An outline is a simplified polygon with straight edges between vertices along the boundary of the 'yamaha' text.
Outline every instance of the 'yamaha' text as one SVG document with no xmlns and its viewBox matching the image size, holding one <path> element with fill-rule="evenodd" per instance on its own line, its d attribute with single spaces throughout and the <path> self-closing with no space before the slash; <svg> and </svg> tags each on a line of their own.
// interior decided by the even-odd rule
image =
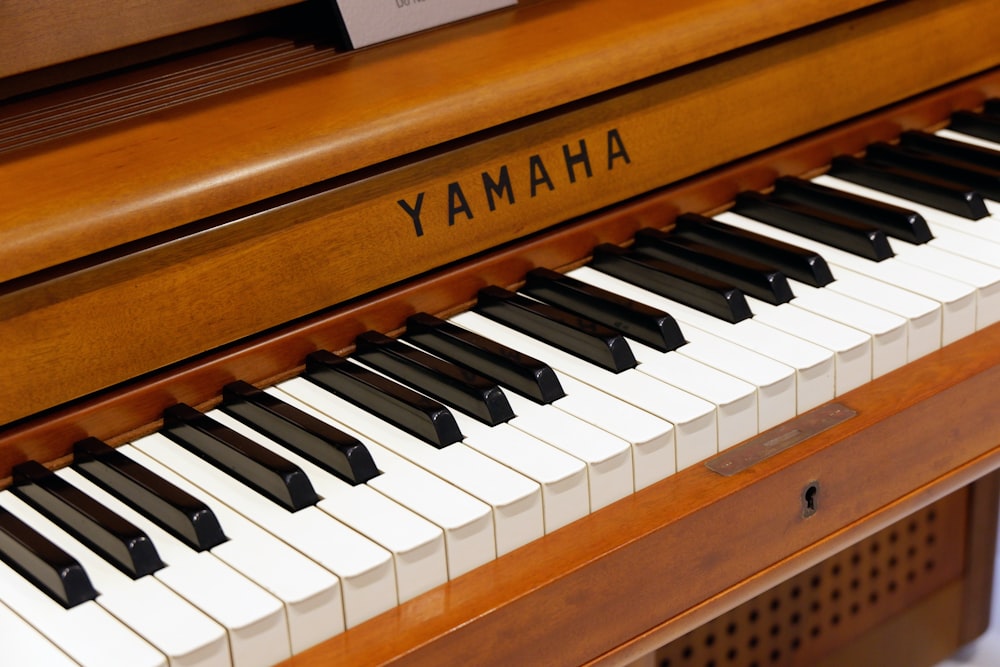
<svg viewBox="0 0 1000 667">
<path fill-rule="evenodd" d="M 408 217 L 417 236 L 423 236 L 426 225 L 441 221 L 452 227 L 458 222 L 475 219 L 477 215 L 495 211 L 501 206 L 512 206 L 525 197 L 534 198 L 593 177 L 595 170 L 609 172 L 617 167 L 630 164 L 631 160 L 619 131 L 611 128 L 599 149 L 592 148 L 584 138 L 561 146 L 561 156 L 544 158 L 539 154 L 532 154 L 525 161 L 502 165 L 461 182 L 455 181 L 447 183 L 446 198 L 425 210 L 426 192 L 420 192 L 411 199 L 399 199 L 397 203 Z"/>
</svg>

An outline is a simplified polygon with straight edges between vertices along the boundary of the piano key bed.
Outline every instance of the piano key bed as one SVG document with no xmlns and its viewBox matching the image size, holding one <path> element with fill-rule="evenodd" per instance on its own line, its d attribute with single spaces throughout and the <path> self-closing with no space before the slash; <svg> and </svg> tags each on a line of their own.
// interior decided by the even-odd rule
<svg viewBox="0 0 1000 667">
<path fill-rule="evenodd" d="M 395 332 L 366 331 L 352 353 L 312 352 L 301 373 L 260 390 L 244 382 L 228 383 L 222 403 L 204 413 L 182 404 L 167 409 L 162 429 L 112 449 L 95 439 L 79 442 L 70 465 L 51 473 L 33 461 L 15 467 L 12 487 L 0 493 L 0 617 L 6 650 L 14 655 L 51 656 L 49 665 L 273 665 L 474 571 L 782 424 L 815 411 L 980 331 L 995 339 L 1000 313 L 1000 202 L 990 183 L 1000 178 L 1000 138 L 992 127 L 1000 115 L 957 115 L 952 129 L 903 135 L 903 149 L 875 145 L 865 158 L 836 159 L 830 173 L 809 180 L 785 177 L 768 194 L 742 193 L 731 209 L 710 216 L 682 215 L 672 230 L 640 229 L 628 249 L 612 244 L 595 247 L 591 260 L 561 273 L 536 268 L 522 283 L 483 287 L 471 308 L 445 317 L 415 313 Z"/>
</svg>

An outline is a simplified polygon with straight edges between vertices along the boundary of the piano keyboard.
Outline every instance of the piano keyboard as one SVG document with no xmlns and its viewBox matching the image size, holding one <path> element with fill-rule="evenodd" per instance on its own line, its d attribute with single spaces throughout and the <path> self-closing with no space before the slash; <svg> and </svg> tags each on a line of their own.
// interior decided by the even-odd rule
<svg viewBox="0 0 1000 667">
<path fill-rule="evenodd" d="M 784 178 L 770 195 L 742 195 L 733 209 L 710 220 L 684 215 L 672 233 L 641 232 L 631 250 L 597 248 L 592 263 L 561 276 L 536 269 L 519 293 L 489 287 L 473 309 L 446 320 L 415 315 L 398 341 L 367 333 L 350 360 L 316 352 L 303 375 L 261 391 L 239 382 L 227 388 L 222 406 L 202 415 L 182 405 L 170 410 L 163 430 L 113 450 L 91 440 L 78 444 L 73 465 L 52 473 L 31 462 L 15 469 L 13 487 L 0 493 L 0 627 L 7 656 L 47 665 L 271 665 L 812 408 L 1000 320 L 1000 194 L 1000 140 L 990 116 L 973 115 L 934 135 L 909 134 L 901 142 L 920 159 L 899 162 L 893 148 L 879 148 L 857 163 L 843 161 L 810 183 Z"/>
</svg>

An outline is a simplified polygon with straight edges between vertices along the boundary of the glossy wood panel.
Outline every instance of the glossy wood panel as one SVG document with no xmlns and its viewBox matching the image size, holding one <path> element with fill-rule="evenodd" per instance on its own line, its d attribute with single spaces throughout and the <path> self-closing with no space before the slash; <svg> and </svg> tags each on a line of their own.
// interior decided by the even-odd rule
<svg viewBox="0 0 1000 667">
<path fill-rule="evenodd" d="M 13 281 L 0 297 L 0 336 L 7 342 L 0 355 L 11 381 L 0 387 L 0 423 L 5 423 L 219 347 L 597 209 L 908 96 L 999 61 L 995 41 L 965 38 L 974 10 L 1000 12 L 1000 5 L 972 0 L 940 16 L 925 3 L 890 5 L 887 9 L 697 67 L 661 76 L 525 125 L 517 124 L 387 168 L 210 219 L 179 238 L 159 239 L 157 244 L 23 285 Z M 32 247 L 46 256 L 81 238 L 68 227 L 45 243 L 45 222 L 33 236 L 5 248 L 13 259 L 31 262 Z M 484 170 L 497 179 L 508 168 L 517 203 L 502 201 L 490 212 L 481 183 Z M 94 228 L 74 227 L 90 242 L 97 242 L 102 230 L 129 230 L 125 220 L 109 220 Z M 579 154 L 586 139 L 594 174 L 575 164 L 576 182 L 571 182 L 568 153 Z M 399 202 L 413 206 L 427 192 L 421 236 Z M 119 187 L 118 176 L 133 171 L 131 158 L 121 156 L 114 172 L 99 176 Z M 947 48 L 953 56 L 910 66 L 922 54 Z M 151 203 L 182 212 L 196 197 Z M 552 180 L 536 184 L 535 162 L 548 164 Z M 114 200 L 117 214 L 140 202 Z M 33 382 L 39 367 L 47 368 L 48 382 Z M 454 187 L 465 187 L 468 200 L 455 198 Z M 832 87 L 841 92 L 823 99 Z"/>
</svg>

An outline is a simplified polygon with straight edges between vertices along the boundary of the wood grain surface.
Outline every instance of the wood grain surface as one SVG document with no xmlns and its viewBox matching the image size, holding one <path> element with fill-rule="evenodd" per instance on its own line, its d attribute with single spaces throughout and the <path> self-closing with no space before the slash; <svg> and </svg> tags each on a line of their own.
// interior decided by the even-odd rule
<svg viewBox="0 0 1000 667">
<path fill-rule="evenodd" d="M 382 171 L 363 172 L 183 227 L 177 235 L 151 236 L 137 247 L 122 246 L 122 254 L 97 254 L 81 263 L 7 282 L 0 295 L 0 357 L 10 380 L 0 386 L 0 423 L 6 423 L 128 380 L 994 65 L 1000 58 L 994 39 L 973 36 L 967 26 L 1000 6 L 979 0 L 958 4 L 930 0 L 898 4 L 697 66 L 663 74 L 561 111 L 514 124 L 387 165 Z M 252 164 L 263 156 L 281 171 L 290 164 L 279 148 L 260 148 L 270 141 L 307 131 L 299 124 L 270 121 L 271 133 L 253 134 L 250 142 L 228 133 L 245 131 L 244 122 L 198 130 L 200 114 L 178 119 L 192 134 L 182 143 L 167 139 L 160 121 L 101 135 L 73 147 L 93 146 L 103 141 L 128 143 L 111 149 L 96 162 L 47 151 L 1 166 L 12 195 L 0 201 L 19 209 L 0 220 L 1 271 L 20 272 L 89 247 L 104 248 L 154 230 L 168 210 L 174 222 L 204 213 L 196 202 L 202 195 L 225 198 L 229 186 L 250 178 L 234 190 L 240 197 L 268 194 L 258 189 L 274 184 Z M 351 134 L 344 127 L 322 137 L 337 159 L 362 160 L 361 145 L 374 149 L 386 139 Z M 281 87 L 231 103 L 251 106 L 233 115 L 252 124 L 274 112 L 271 94 L 296 95 Z M 496 179 L 508 167 L 516 204 L 502 201 L 491 211 L 482 185 L 482 172 Z M 228 163 L 215 142 L 222 140 L 251 161 L 204 181 L 194 174 L 219 159 Z M 403 149 L 413 135 L 427 131 L 426 119 L 394 128 L 393 151 Z M 580 164 L 572 183 L 565 153 L 579 154 L 585 141 L 593 173 L 587 178 Z M 414 206 L 424 192 L 422 236 L 399 202 Z M 547 165 L 548 180 L 536 183 L 535 162 Z M 31 181 L 45 172 L 49 184 L 40 191 Z M 377 104 L 369 109 L 379 127 L 384 109 Z M 224 111 L 228 103 L 201 110 L 210 116 Z M 321 153 L 293 151 L 309 163 Z M 183 145 L 197 150 L 182 157 L 172 152 Z M 302 91 L 318 83 L 312 77 L 299 82 Z M 134 151 L 153 150 L 152 161 L 140 158 Z M 35 382 L 38 368 L 45 368 L 48 380 Z M 980 88 L 981 95 L 996 87 L 990 82 Z M 156 163 L 173 172 L 156 174 Z M 134 187 L 138 178 L 153 190 Z M 949 57 L 924 57 L 929 51 Z M 378 160 L 384 153 L 363 153 Z"/>
</svg>

